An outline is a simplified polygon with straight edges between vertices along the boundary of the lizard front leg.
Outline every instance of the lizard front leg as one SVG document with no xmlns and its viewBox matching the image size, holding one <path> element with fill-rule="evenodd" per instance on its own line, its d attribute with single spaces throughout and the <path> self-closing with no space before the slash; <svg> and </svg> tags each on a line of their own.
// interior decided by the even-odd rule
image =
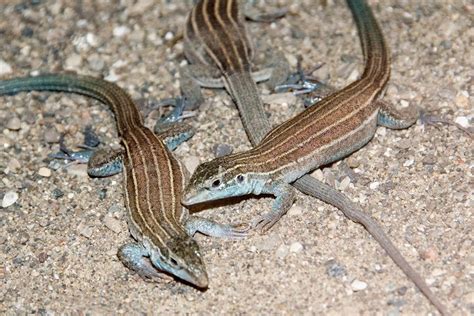
<svg viewBox="0 0 474 316">
<path fill-rule="evenodd" d="M 265 214 L 256 220 L 253 221 L 252 226 L 255 228 L 259 229 L 260 233 L 263 234 L 267 232 L 272 226 L 278 222 L 281 217 L 291 208 L 296 197 L 296 192 L 294 188 L 290 185 L 282 181 L 277 181 L 265 186 L 262 190 L 261 193 L 271 194 L 275 196 L 275 200 L 273 203 L 271 211 Z"/>
</svg>

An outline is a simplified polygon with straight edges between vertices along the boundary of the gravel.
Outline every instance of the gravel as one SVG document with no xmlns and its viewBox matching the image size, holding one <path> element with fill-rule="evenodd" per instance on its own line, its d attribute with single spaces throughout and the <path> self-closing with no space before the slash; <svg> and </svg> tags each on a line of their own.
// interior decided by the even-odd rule
<svg viewBox="0 0 474 316">
<path fill-rule="evenodd" d="M 48 165 L 47 155 L 58 150 L 59 135 L 65 133 L 69 145 L 80 145 L 83 139 L 81 132 L 88 123 L 96 129 L 104 145 L 119 146 L 115 123 L 110 111 L 100 103 L 81 96 L 50 93 L 23 93 L 0 97 L 0 198 L 0 314 L 265 314 L 355 314 L 426 315 L 436 311 L 361 226 L 348 220 L 337 210 L 317 200 L 297 194 L 298 210 L 280 220 L 267 235 L 252 234 L 243 240 L 223 240 L 196 235 L 209 274 L 210 288 L 204 292 L 175 281 L 146 282 L 126 268 L 115 255 L 120 246 L 132 240 L 126 226 L 122 175 L 99 179 L 88 178 L 83 165 L 79 170 L 52 168 L 50 177 L 40 177 L 36 171 Z M 349 157 L 347 163 L 357 175 L 357 181 L 342 185 L 347 172 L 341 172 L 336 164 L 312 173 L 320 179 L 344 189 L 344 193 L 374 216 L 406 258 L 423 276 L 452 313 L 469 315 L 474 287 L 469 275 L 472 270 L 472 139 L 455 125 L 417 125 L 406 130 L 394 131 L 380 127 L 370 143 Z M 179 37 L 191 1 L 104 1 L 92 1 L 85 5 L 73 5 L 67 0 L 17 1 L 0 3 L 0 77 L 6 78 L 37 73 L 73 71 L 115 81 L 135 99 L 159 100 L 179 95 L 179 68 L 183 63 L 183 45 Z M 472 129 L 472 28 L 473 5 L 468 1 L 456 0 L 447 5 L 445 0 L 422 2 L 398 0 L 370 0 L 392 52 L 392 72 L 384 100 L 391 103 L 420 107 L 427 113 Z M 294 65 L 301 54 L 303 70 L 320 64 L 324 66 L 312 73 L 340 89 L 362 72 L 361 48 L 350 13 L 343 1 L 270 0 L 257 2 L 262 10 L 289 6 L 290 14 L 284 19 L 271 23 L 247 23 L 248 29 L 260 47 L 273 47 L 283 52 Z M 174 153 L 192 171 L 198 163 L 214 158 L 214 144 L 230 144 L 236 153 L 250 148 L 236 110 L 227 94 L 218 90 L 205 90 L 206 102 L 188 122 L 196 127 L 196 136 Z M 271 209 L 272 197 L 234 201 L 201 211 L 199 215 L 224 223 L 246 223 Z M 302 101 L 287 95 L 265 98 L 280 104 L 265 104 L 273 122 L 281 122 L 303 109 Z M 14 172 L 4 172 L 13 157 L 20 163 Z M 8 128 L 7 123 L 14 116 L 21 121 L 20 127 Z M 305 246 L 301 252 L 290 253 L 293 241 Z M 104 217 L 111 208 L 119 208 L 111 217 Z M 338 264 L 329 271 L 326 263 L 332 260 Z M 54 189 L 60 189 L 62 198 L 54 198 Z M 381 183 L 375 191 L 369 188 L 370 183 Z M 408 287 L 402 298 L 397 289 Z M 51 131 L 55 131 L 54 137 L 45 137 Z"/>
</svg>

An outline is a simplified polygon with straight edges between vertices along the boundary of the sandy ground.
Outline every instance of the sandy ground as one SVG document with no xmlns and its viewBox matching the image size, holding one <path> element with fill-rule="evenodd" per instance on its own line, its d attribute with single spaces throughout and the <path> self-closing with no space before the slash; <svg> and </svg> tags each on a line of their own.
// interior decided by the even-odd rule
<svg viewBox="0 0 474 316">
<path fill-rule="evenodd" d="M 434 314 L 435 310 L 362 227 L 346 219 L 341 212 L 321 202 L 300 194 L 292 210 L 267 235 L 254 234 L 242 241 L 225 241 L 197 235 L 210 277 L 210 288 L 204 293 L 172 280 L 148 284 L 123 266 L 116 256 L 117 247 L 130 240 L 124 217 L 122 175 L 100 180 L 86 177 L 83 165 L 62 169 L 63 161 L 49 161 L 47 154 L 58 151 L 58 135 L 65 132 L 67 145 L 81 144 L 84 125 L 91 124 L 106 145 L 119 146 L 113 119 L 105 105 L 82 97 L 62 94 L 32 93 L 0 98 L 0 200 L 6 201 L 14 191 L 20 197 L 14 204 L 0 209 L 0 313 L 84 313 L 259 314 Z M 472 140 L 466 133 L 451 125 L 426 126 L 419 123 L 410 129 L 395 131 L 379 128 L 373 141 L 349 158 L 314 174 L 339 188 L 376 218 L 404 255 L 454 314 L 470 314 L 474 309 L 472 240 L 473 180 Z M 72 71 L 106 78 L 116 82 L 141 103 L 177 95 L 179 91 L 178 70 L 184 62 L 182 41 L 178 37 L 190 5 L 151 0 L 97 1 L 7 1 L 0 3 L 0 78 L 7 78 L 36 71 L 53 72 Z M 405 106 L 418 106 L 428 113 L 447 120 L 467 124 L 472 122 L 473 69 L 474 7 L 470 1 L 434 1 L 370 1 L 393 53 L 392 74 L 384 100 Z M 284 52 L 293 67 L 298 55 L 303 55 L 304 69 L 325 63 L 315 74 L 336 87 L 341 87 L 359 77 L 362 67 L 362 57 L 356 30 L 344 1 L 328 1 L 326 7 L 313 0 L 286 1 L 267 1 L 267 10 L 290 5 L 290 15 L 272 24 L 249 23 L 249 30 L 260 47 L 273 47 Z M 229 144 L 237 151 L 250 148 L 238 116 L 227 93 L 206 90 L 207 100 L 196 117 L 188 120 L 197 130 L 196 136 L 177 150 L 175 154 L 189 165 L 213 158 L 216 144 Z M 203 211 L 202 215 L 227 223 L 247 222 L 271 206 L 271 198 L 245 199 L 237 203 Z M 292 98 L 283 97 L 266 106 L 273 122 L 279 122 L 302 110 L 301 102 L 291 102 Z"/>
</svg>

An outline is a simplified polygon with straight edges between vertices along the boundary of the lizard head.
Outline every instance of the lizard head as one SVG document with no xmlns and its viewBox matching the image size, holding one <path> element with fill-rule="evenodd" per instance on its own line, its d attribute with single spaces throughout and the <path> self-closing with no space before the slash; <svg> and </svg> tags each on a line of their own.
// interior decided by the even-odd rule
<svg viewBox="0 0 474 316">
<path fill-rule="evenodd" d="M 249 194 L 253 192 L 253 182 L 241 169 L 238 165 L 228 160 L 228 156 L 219 158 L 200 164 L 192 176 L 187 186 L 184 191 L 182 202 L 185 205 L 192 205 L 205 202 Z"/>
<path fill-rule="evenodd" d="M 188 236 L 184 236 L 172 239 L 166 244 L 166 248 L 149 252 L 151 253 L 150 259 L 153 265 L 161 270 L 166 272 L 199 288 L 204 289 L 208 288 L 208 277 L 205 265 L 202 259 L 198 245 L 195 240 L 194 240 Z"/>
</svg>

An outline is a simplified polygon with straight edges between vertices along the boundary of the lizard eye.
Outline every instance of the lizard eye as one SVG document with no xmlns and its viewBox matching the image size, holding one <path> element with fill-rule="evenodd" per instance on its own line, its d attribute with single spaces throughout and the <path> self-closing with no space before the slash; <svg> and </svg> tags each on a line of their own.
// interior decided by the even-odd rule
<svg viewBox="0 0 474 316">
<path fill-rule="evenodd" d="M 238 183 L 242 183 L 244 180 L 244 176 L 240 174 L 236 177 L 236 179 Z"/>
<path fill-rule="evenodd" d="M 178 264 L 178 263 L 174 258 L 170 258 L 170 261 L 172 265 L 177 266 Z"/>
<path fill-rule="evenodd" d="M 221 183 L 220 179 L 218 179 L 214 180 L 211 184 L 211 187 L 214 188 L 218 188 L 221 184 Z"/>
</svg>

